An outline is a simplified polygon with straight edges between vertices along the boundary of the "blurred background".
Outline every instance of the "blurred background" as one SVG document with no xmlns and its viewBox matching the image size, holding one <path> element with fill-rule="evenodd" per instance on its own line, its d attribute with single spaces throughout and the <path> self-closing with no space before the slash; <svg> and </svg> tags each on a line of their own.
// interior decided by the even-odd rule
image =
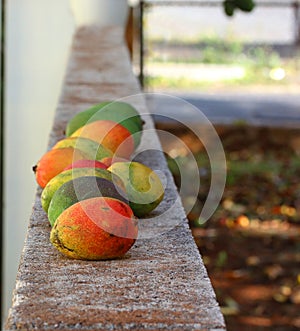
<svg viewBox="0 0 300 331">
<path fill-rule="evenodd" d="M 299 1 L 257 1 L 257 5 L 250 14 L 237 9 L 232 18 L 226 15 L 221 1 L 192 1 L 184 5 L 178 1 L 144 1 L 142 13 L 136 1 L 129 2 L 134 6 L 131 11 L 128 40 L 132 51 L 133 70 L 141 80 L 145 91 L 172 94 L 183 98 L 200 108 L 215 126 L 223 142 L 228 161 L 227 190 L 219 208 L 209 224 L 202 224 L 198 217 L 208 188 L 210 171 L 207 156 L 201 144 L 194 141 L 189 131 L 156 119 L 157 126 L 162 129 L 172 131 L 185 141 L 196 157 L 203 182 L 197 203 L 189 216 L 194 236 L 203 256 L 230 330 L 293 330 L 300 327 L 298 313 L 300 306 L 300 237 L 299 233 L 300 189 L 299 185 L 300 123 L 300 49 Z M 73 33 L 76 27 L 69 0 L 10 0 L 6 2 L 5 137 L 4 244 L 3 284 L 4 306 L 2 314 L 5 319 L 10 304 L 19 260 L 34 199 L 36 184 L 31 168 L 45 151 L 61 89 Z M 176 168 L 173 161 L 188 164 L 185 151 L 176 150 L 173 145 L 169 164 L 176 180 Z M 166 103 L 164 110 L 168 116 L 178 116 L 179 110 Z M 250 247 L 242 252 L 240 247 Z M 144 28 L 141 32 L 139 21 Z"/>
</svg>

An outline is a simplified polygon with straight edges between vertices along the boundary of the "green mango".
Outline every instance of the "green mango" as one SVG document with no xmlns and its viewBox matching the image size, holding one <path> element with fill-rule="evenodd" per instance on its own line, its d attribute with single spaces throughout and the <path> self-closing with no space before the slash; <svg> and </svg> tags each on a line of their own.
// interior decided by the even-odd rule
<svg viewBox="0 0 300 331">
<path fill-rule="evenodd" d="M 133 136 L 135 143 L 135 148 L 139 145 L 141 138 L 143 127 L 143 121 L 140 115 L 136 109 L 127 103 L 123 102 L 106 101 L 108 102 L 103 102 L 96 105 L 75 115 L 68 123 L 66 129 L 66 136 L 70 136 L 78 129 L 83 126 L 88 122 L 91 122 L 99 120 L 110 120 L 120 124 L 124 126 Z"/>
<path fill-rule="evenodd" d="M 104 178 L 108 180 L 112 180 L 119 186 L 124 188 L 123 183 L 119 177 L 111 175 L 112 173 L 105 169 L 96 168 L 77 168 L 66 170 L 60 173 L 49 181 L 43 190 L 41 196 L 41 203 L 43 208 L 47 213 L 52 198 L 55 192 L 65 183 L 75 178 L 86 176 L 94 176 Z"/>
<path fill-rule="evenodd" d="M 130 206 L 136 216 L 141 217 L 148 214 L 157 207 L 164 197 L 164 188 L 160 179 L 156 173 L 150 168 L 138 162 L 115 162 L 107 169 L 119 177 L 123 181 L 128 198 Z"/>
<path fill-rule="evenodd" d="M 92 176 L 86 176 L 73 179 L 65 183 L 58 188 L 54 194 L 51 200 L 48 210 L 48 218 L 51 226 L 53 226 L 57 218 L 64 210 L 68 208 L 72 205 L 80 201 L 96 197 L 109 197 L 117 199 L 122 201 L 128 204 L 128 200 L 125 198 L 126 194 L 122 190 L 121 188 L 117 188 L 112 181 L 103 178 Z"/>
</svg>

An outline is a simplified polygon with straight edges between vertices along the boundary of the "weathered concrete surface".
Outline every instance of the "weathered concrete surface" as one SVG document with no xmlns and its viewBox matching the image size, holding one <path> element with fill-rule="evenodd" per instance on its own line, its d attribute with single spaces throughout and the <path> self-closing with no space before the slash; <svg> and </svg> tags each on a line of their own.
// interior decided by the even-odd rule
<svg viewBox="0 0 300 331">
<path fill-rule="evenodd" d="M 189 229 L 181 203 L 177 198 L 176 190 L 162 154 L 157 136 L 150 129 L 154 127 L 151 119 L 145 115 L 146 124 L 142 143 L 138 150 L 147 150 L 138 156 L 139 160 L 148 165 L 163 172 L 167 179 L 166 197 L 149 221 L 145 220 L 140 223 L 141 237 L 123 259 L 110 261 L 84 261 L 67 259 L 54 249 L 49 241 L 50 228 L 47 217 L 40 204 L 40 189 L 38 189 L 18 274 L 13 300 L 6 326 L 8 330 L 179 330 L 225 330 L 224 322 L 207 274 Z M 118 29 L 112 28 L 104 30 L 94 27 L 80 29 L 76 33 L 62 93 L 49 141 L 49 147 L 62 138 L 66 122 L 75 113 L 103 100 L 114 99 L 141 92 L 137 82 L 132 73 L 127 51 L 123 44 L 121 33 Z M 143 114 L 147 111 L 142 97 L 135 97 L 132 102 Z"/>
</svg>

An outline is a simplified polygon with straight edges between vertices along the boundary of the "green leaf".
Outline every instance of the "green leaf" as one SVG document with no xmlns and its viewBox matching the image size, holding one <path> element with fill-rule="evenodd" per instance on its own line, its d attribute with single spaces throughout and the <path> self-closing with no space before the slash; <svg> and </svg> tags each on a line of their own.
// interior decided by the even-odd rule
<svg viewBox="0 0 300 331">
<path fill-rule="evenodd" d="M 227 1 L 224 1 L 223 6 L 224 4 L 224 9 L 227 16 L 233 16 L 235 8 L 236 8 L 236 6 L 234 2 L 229 0 L 225 0 Z"/>
<path fill-rule="evenodd" d="M 246 12 L 250 12 L 254 9 L 255 5 L 256 4 L 252 1 L 254 0 L 234 0 L 235 2 L 236 7 L 237 7 L 241 10 Z"/>
</svg>

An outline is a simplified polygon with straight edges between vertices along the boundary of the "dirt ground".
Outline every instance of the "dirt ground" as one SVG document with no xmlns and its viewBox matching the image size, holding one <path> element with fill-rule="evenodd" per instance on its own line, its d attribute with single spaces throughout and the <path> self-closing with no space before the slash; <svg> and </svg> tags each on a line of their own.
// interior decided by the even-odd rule
<svg viewBox="0 0 300 331">
<path fill-rule="evenodd" d="M 227 182 L 221 203 L 209 221 L 202 225 L 199 221 L 199 214 L 206 198 L 210 182 L 210 168 L 206 153 L 201 143 L 195 139 L 190 132 L 182 128 L 167 128 L 189 146 L 197 160 L 200 172 L 206 174 L 201 177 L 201 185 L 196 204 L 188 216 L 195 240 L 202 256 L 226 321 L 228 331 L 264 330 L 287 331 L 300 330 L 300 130 L 292 130 L 250 127 L 242 125 L 217 128 L 225 150 L 227 163 Z M 187 162 L 185 153 L 181 152 L 169 163 L 179 187 L 178 175 L 172 166 L 174 161 Z M 163 146 L 167 152 L 169 146 Z"/>
</svg>

